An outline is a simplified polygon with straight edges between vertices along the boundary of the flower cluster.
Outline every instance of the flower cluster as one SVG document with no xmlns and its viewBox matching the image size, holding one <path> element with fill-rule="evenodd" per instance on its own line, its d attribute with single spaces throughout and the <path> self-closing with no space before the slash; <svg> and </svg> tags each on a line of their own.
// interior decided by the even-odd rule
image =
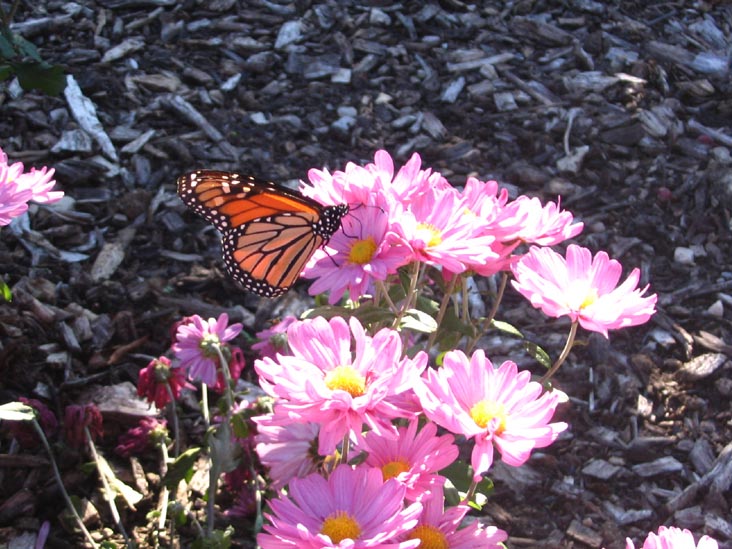
<svg viewBox="0 0 732 549">
<path fill-rule="evenodd" d="M 374 294 L 374 283 L 384 281 L 400 267 L 413 262 L 435 266 L 450 274 L 470 272 L 486 275 L 508 268 L 512 251 L 521 243 L 553 244 L 577 235 L 583 228 L 582 223 L 573 223 L 573 216 L 552 202 L 544 206 L 536 199 L 521 197 L 509 202 L 507 190 L 499 190 L 497 182 L 469 178 L 463 191 L 459 191 L 437 172 L 421 168 L 421 159 L 417 153 L 395 174 L 392 158 L 384 151 L 377 151 L 374 162 L 363 167 L 348 163 L 344 171 L 311 170 L 308 175 L 311 185 L 303 185 L 302 192 L 328 204 L 347 202 L 352 210 L 343 221 L 342 229 L 332 237 L 327 248 L 316 253 L 304 273 L 305 278 L 316 279 L 310 288 L 311 295 L 329 291 L 329 301 L 334 304 L 347 292 L 352 299 Z"/>
<path fill-rule="evenodd" d="M 12 219 L 21 215 L 28 210 L 28 202 L 32 200 L 37 203 L 48 204 L 56 202 L 63 197 L 63 192 L 51 190 L 55 184 L 53 177 L 55 170 L 44 167 L 39 170 L 33 168 L 29 171 L 25 171 L 24 166 L 20 161 L 9 165 L 7 156 L 0 147 L 0 226 L 8 225 Z"/>
</svg>

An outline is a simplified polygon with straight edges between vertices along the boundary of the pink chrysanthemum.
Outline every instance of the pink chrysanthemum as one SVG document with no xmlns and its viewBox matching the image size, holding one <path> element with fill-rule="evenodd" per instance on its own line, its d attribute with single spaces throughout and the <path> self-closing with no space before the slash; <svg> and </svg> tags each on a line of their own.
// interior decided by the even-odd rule
<svg viewBox="0 0 732 549">
<path fill-rule="evenodd" d="M 270 394 L 281 399 L 281 409 L 294 421 L 319 423 L 320 429 L 318 453 L 325 456 L 331 454 L 346 434 L 359 439 L 364 424 L 377 433 L 396 436 L 396 429 L 390 421 L 397 417 L 414 417 L 414 412 L 399 405 L 400 400 L 417 381 L 427 362 L 427 356 L 420 351 L 414 359 L 402 358 L 401 340 L 397 332 L 384 328 L 371 337 L 367 336 L 362 326 L 356 318 L 350 318 L 350 324 L 338 316 L 329 321 L 319 317 L 293 324 L 288 330 L 288 339 L 292 356 L 279 356 L 275 359 L 266 358 L 255 362 L 255 368 L 260 377 L 260 384 Z M 356 348 L 352 353 L 352 339 Z"/>
<path fill-rule="evenodd" d="M 605 251 L 598 252 L 594 258 L 589 250 L 575 245 L 569 245 L 566 252 L 566 259 L 549 248 L 532 247 L 528 253 L 511 267 L 516 280 L 512 282 L 515 289 L 530 301 L 533 306 L 539 308 L 547 315 L 552 317 L 569 316 L 572 322 L 578 322 L 583 328 L 600 333 L 608 338 L 608 330 L 640 325 L 646 322 L 655 311 L 657 295 L 644 296 L 649 286 L 641 290 L 637 288 L 640 275 L 639 269 L 634 269 L 623 283 L 618 286 L 622 270 L 621 263 L 609 258 Z"/>
<path fill-rule="evenodd" d="M 366 433 L 363 440 L 355 449 L 368 452 L 364 464 L 381 469 L 385 480 L 394 478 L 407 487 L 406 499 L 410 501 L 419 501 L 428 491 L 442 491 L 445 479 L 436 473 L 456 460 L 459 452 L 451 434 L 437 436 L 437 427 L 432 423 L 427 423 L 418 434 L 418 420 L 414 419 L 408 426 L 398 428 L 398 439 L 381 437 L 372 432 Z"/>
<path fill-rule="evenodd" d="M 367 548 L 408 549 L 417 547 L 420 540 L 396 541 L 398 537 L 415 526 L 422 507 L 420 503 L 413 503 L 405 509 L 403 503 L 405 488 L 393 479 L 384 482 L 378 469 L 363 467 L 354 469 L 344 464 L 336 468 L 327 480 L 318 474 L 313 474 L 303 479 L 292 479 L 288 494 L 270 502 L 272 514 L 264 513 L 271 524 L 264 524 L 265 532 L 257 535 L 257 542 L 264 549 L 284 549 L 290 547 L 300 549 L 346 548 L 353 549 Z"/>
<path fill-rule="evenodd" d="M 261 358 L 267 357 L 274 358 L 277 353 L 287 353 L 287 328 L 293 323 L 297 321 L 296 317 L 292 315 L 287 315 L 269 328 L 255 334 L 259 342 L 251 345 L 251 349 L 258 352 Z"/>
<path fill-rule="evenodd" d="M 697 545 L 692 534 L 688 529 L 681 529 L 673 526 L 669 527 L 663 526 L 659 526 L 657 534 L 653 532 L 649 533 L 643 544 L 642 549 L 718 549 L 718 542 L 709 536 L 705 535 L 700 538 Z M 633 542 L 630 538 L 626 538 L 626 549 L 635 549 Z"/>
<path fill-rule="evenodd" d="M 8 164 L 8 156 L 0 149 L 0 226 L 9 224 L 11 219 L 24 213 L 27 209 L 27 202 L 31 200 L 40 203 L 52 203 L 61 199 L 64 193 L 60 191 L 51 191 L 56 182 L 52 178 L 55 170 L 44 167 L 40 170 L 32 168 L 30 172 L 24 173 L 24 165 L 19 162 Z"/>
<path fill-rule="evenodd" d="M 411 252 L 410 261 L 418 261 L 445 268 L 453 273 L 460 273 L 466 270 L 470 264 L 482 264 L 499 257 L 491 247 L 496 238 L 482 231 L 482 223 L 473 215 L 467 215 L 457 192 L 452 188 L 447 189 L 432 189 L 405 207 L 397 207 L 392 214 L 392 228 L 398 238 Z"/>
<path fill-rule="evenodd" d="M 257 425 L 257 434 L 254 438 L 256 445 L 256 451 L 262 463 L 269 468 L 269 475 L 274 489 L 279 489 L 283 487 L 293 478 L 302 478 L 318 469 L 321 459 L 317 452 L 317 444 L 319 425 L 312 423 L 294 423 L 288 420 L 287 416 L 277 412 L 278 408 L 275 408 L 275 413 L 251 418 Z"/>
<path fill-rule="evenodd" d="M 581 222 L 573 223 L 573 216 L 571 212 L 560 209 L 560 203 L 549 202 L 543 206 L 539 199 L 521 195 L 515 200 L 506 204 L 501 207 L 497 216 L 491 224 L 491 230 L 499 241 L 506 243 L 520 242 L 545 246 L 551 246 L 578 235 L 582 231 L 584 226 Z"/>
<path fill-rule="evenodd" d="M 468 505 L 459 505 L 445 510 L 444 505 L 444 495 L 442 490 L 428 494 L 422 501 L 423 509 L 418 524 L 413 530 L 406 534 L 405 539 L 419 539 L 422 544 L 418 547 L 433 548 L 466 549 L 497 549 L 504 546 L 499 544 L 507 539 L 507 533 L 493 526 L 485 527 L 477 519 L 460 529 L 461 523 L 469 510 Z"/>
<path fill-rule="evenodd" d="M 216 319 L 210 318 L 206 320 L 197 315 L 190 317 L 189 322 L 178 326 L 176 336 L 176 341 L 171 348 L 180 362 L 180 367 L 186 369 L 189 377 L 193 379 L 197 379 L 209 386 L 214 386 L 217 381 L 217 372 L 221 362 L 216 347 L 223 351 L 228 347 L 223 344 L 235 338 L 242 331 L 242 325 L 238 323 L 228 326 L 228 314 L 223 313 Z M 223 358 L 227 358 L 225 352 Z"/>
<path fill-rule="evenodd" d="M 356 300 L 362 296 L 369 294 L 373 295 L 373 280 L 384 281 L 390 275 L 395 273 L 398 267 L 407 263 L 409 259 L 409 250 L 389 238 L 389 218 L 379 207 L 365 206 L 358 209 L 352 210 L 349 216 L 343 220 L 342 228 L 330 240 L 326 249 L 318 250 L 303 273 L 304 278 L 316 279 L 308 290 L 311 296 L 329 291 L 329 303 L 336 304 L 347 290 L 351 299 Z"/>
<path fill-rule="evenodd" d="M 165 355 L 151 361 L 146 367 L 141 369 L 138 375 L 138 383 L 137 388 L 138 396 L 146 398 L 150 403 L 154 403 L 158 409 L 162 409 L 171 401 L 171 397 L 177 400 L 183 388 L 194 388 L 187 382 L 184 368 L 171 368 L 171 362 Z"/>
<path fill-rule="evenodd" d="M 527 461 L 533 449 L 549 446 L 568 425 L 562 422 L 549 423 L 557 405 L 559 396 L 555 391 L 542 394 L 541 384 L 530 381 L 530 371 L 519 372 L 515 363 L 507 361 L 496 369 L 481 349 L 468 358 L 462 351 L 450 351 L 445 356 L 443 365 L 439 370 L 429 369 L 422 381 L 414 388 L 428 418 L 452 432 L 475 440 L 471 461 L 476 481 L 494 462 L 494 446 L 500 451 L 502 460 L 509 465 L 518 466 Z"/>
</svg>

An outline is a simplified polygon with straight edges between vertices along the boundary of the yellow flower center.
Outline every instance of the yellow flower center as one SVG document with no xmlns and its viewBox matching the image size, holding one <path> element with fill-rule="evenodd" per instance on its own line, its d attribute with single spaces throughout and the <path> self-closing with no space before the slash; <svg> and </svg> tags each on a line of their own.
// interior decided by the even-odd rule
<svg viewBox="0 0 732 549">
<path fill-rule="evenodd" d="M 361 396 L 365 393 L 366 385 L 366 378 L 360 374 L 352 367 L 347 365 L 343 365 L 335 368 L 327 373 L 325 377 L 325 385 L 331 390 L 335 390 L 339 389 L 347 392 L 353 397 Z"/>
<path fill-rule="evenodd" d="M 397 476 L 401 473 L 409 470 L 409 465 L 407 461 L 402 458 L 396 461 L 392 461 L 385 464 L 381 467 L 383 477 L 384 481 Z"/>
<path fill-rule="evenodd" d="M 505 430 L 507 417 L 505 406 L 501 403 L 485 400 L 481 400 L 470 409 L 470 414 L 475 423 L 482 428 L 486 428 L 491 421 L 497 420 L 498 425 L 494 431 L 495 434 L 500 434 Z"/>
<path fill-rule="evenodd" d="M 591 288 L 587 293 L 579 308 L 583 309 L 590 306 L 596 302 L 599 296 L 598 295 L 596 288 Z"/>
<path fill-rule="evenodd" d="M 419 223 L 417 227 L 417 233 L 419 238 L 426 242 L 427 247 L 434 247 L 439 245 L 442 241 L 441 231 L 433 225 L 426 223 Z"/>
<path fill-rule="evenodd" d="M 409 534 L 409 539 L 420 539 L 421 541 L 418 549 L 449 549 L 449 545 L 443 533 L 433 526 L 425 524 L 420 524 Z"/>
<path fill-rule="evenodd" d="M 338 544 L 345 539 L 351 539 L 355 540 L 361 535 L 361 529 L 357 521 L 345 511 L 336 511 L 325 519 L 320 530 L 320 533 L 328 536 L 334 544 Z"/>
<path fill-rule="evenodd" d="M 348 258 L 349 262 L 354 264 L 363 265 L 369 263 L 373 257 L 376 251 L 377 245 L 375 240 L 371 235 L 365 239 L 356 240 L 351 246 Z"/>
</svg>

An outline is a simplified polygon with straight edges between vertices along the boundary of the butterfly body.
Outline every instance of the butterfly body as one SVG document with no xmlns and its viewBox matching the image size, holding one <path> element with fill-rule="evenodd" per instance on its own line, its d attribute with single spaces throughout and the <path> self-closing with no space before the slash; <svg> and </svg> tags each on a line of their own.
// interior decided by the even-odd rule
<svg viewBox="0 0 732 549">
<path fill-rule="evenodd" d="M 177 184 L 178 194 L 187 206 L 212 224 L 223 234 L 222 247 L 226 271 L 247 290 L 266 297 L 276 297 L 286 292 L 298 278 L 304 266 L 316 250 L 326 243 L 337 230 L 349 209 L 347 205 L 324 206 L 311 199 L 272 183 L 239 174 L 214 170 L 199 170 L 180 177 Z"/>
</svg>

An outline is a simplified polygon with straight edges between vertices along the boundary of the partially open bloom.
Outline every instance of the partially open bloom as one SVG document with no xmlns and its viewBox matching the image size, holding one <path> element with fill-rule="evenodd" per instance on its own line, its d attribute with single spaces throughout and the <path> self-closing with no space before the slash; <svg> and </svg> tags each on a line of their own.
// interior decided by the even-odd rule
<svg viewBox="0 0 732 549">
<path fill-rule="evenodd" d="M 445 510 L 444 505 L 444 493 L 440 490 L 429 494 L 421 502 L 423 506 L 423 511 L 415 528 L 406 534 L 405 539 L 419 539 L 422 544 L 418 547 L 435 548 L 464 549 L 472 549 L 476 548 L 487 549 L 504 547 L 500 543 L 508 538 L 506 532 L 493 526 L 484 527 L 478 519 L 460 529 L 460 525 L 470 508 L 466 505 L 459 505 Z"/>
<path fill-rule="evenodd" d="M 179 367 L 173 368 L 169 359 L 165 355 L 153 360 L 139 372 L 137 390 L 138 396 L 146 398 L 150 403 L 154 403 L 157 408 L 161 409 L 171 401 L 171 397 L 177 400 L 183 388 L 194 388 L 186 380 L 185 370 Z"/>
<path fill-rule="evenodd" d="M 85 431 L 87 428 L 92 441 L 103 436 L 102 415 L 96 405 L 92 404 L 84 405 L 70 405 L 65 408 L 64 425 L 67 443 L 72 447 L 78 449 L 84 448 L 87 443 L 87 439 Z"/>
<path fill-rule="evenodd" d="M 58 430 L 58 422 L 54 413 L 42 402 L 36 399 L 20 397 L 19 401 L 33 408 L 38 422 L 47 438 L 55 435 Z M 8 423 L 10 433 L 18 442 L 22 448 L 32 448 L 37 447 L 40 442 L 36 431 L 31 422 L 25 421 L 12 421 Z"/>
<path fill-rule="evenodd" d="M 269 468 L 269 476 L 272 481 L 271 485 L 275 490 L 283 487 L 293 478 L 301 478 L 316 471 L 322 459 L 317 452 L 317 443 L 319 427 L 316 423 L 293 423 L 283 414 L 278 414 L 275 407 L 275 413 L 262 416 L 256 416 L 251 419 L 257 424 L 257 434 L 254 439 L 256 443 L 256 451 L 262 463 Z"/>
<path fill-rule="evenodd" d="M 494 460 L 494 447 L 500 451 L 502 460 L 509 465 L 518 466 L 526 462 L 532 450 L 550 445 L 567 426 L 564 422 L 550 423 L 559 399 L 557 392 L 543 392 L 540 383 L 530 381 L 530 371 L 519 372 L 515 363 L 507 361 L 496 369 L 481 349 L 468 358 L 462 351 L 450 351 L 445 356 L 443 365 L 439 370 L 429 369 L 421 383 L 416 385 L 415 389 L 427 417 L 453 433 L 475 439 L 471 462 L 476 480 L 489 469 Z"/>
<path fill-rule="evenodd" d="M 664 526 L 660 526 L 657 533 L 650 532 L 644 542 L 642 549 L 718 549 L 718 542 L 709 536 L 705 535 L 700 538 L 697 545 L 692 534 L 688 529 L 681 529 L 673 526 L 669 527 Z M 635 549 L 635 546 L 630 538 L 626 538 L 626 549 Z"/>
<path fill-rule="evenodd" d="M 269 328 L 256 333 L 256 336 L 259 341 L 251 345 L 251 349 L 258 352 L 261 357 L 269 357 L 274 358 L 277 353 L 287 353 L 287 328 L 293 323 L 297 321 L 296 317 L 292 315 L 287 315 Z"/>
<path fill-rule="evenodd" d="M 600 333 L 608 338 L 608 330 L 644 324 L 655 311 L 656 295 L 643 296 L 649 288 L 637 289 L 640 273 L 636 267 L 619 287 L 618 283 L 623 270 L 621 264 L 602 251 L 593 258 L 590 250 L 573 244 L 568 246 L 565 258 L 548 248 L 532 247 L 528 253 L 512 266 L 515 279 L 512 283 L 515 289 L 530 301 L 533 306 L 539 308 L 548 316 L 557 317 L 566 315 L 586 329 Z"/>
<path fill-rule="evenodd" d="M 27 202 L 31 200 L 40 203 L 54 203 L 62 198 L 64 192 L 51 190 L 56 183 L 53 179 L 54 169 L 48 170 L 45 166 L 40 170 L 32 168 L 30 172 L 24 172 L 24 165 L 19 162 L 8 164 L 8 156 L 0 149 L 0 226 L 9 224 L 12 218 L 19 216 L 27 210 Z"/>
<path fill-rule="evenodd" d="M 418 501 L 431 491 L 442 492 L 445 479 L 436 473 L 446 467 L 458 458 L 458 449 L 454 442 L 454 437 L 448 434 L 437 436 L 437 428 L 434 423 L 427 423 L 417 434 L 418 420 L 414 419 L 408 427 L 398 427 L 398 438 L 381 437 L 372 432 L 366 433 L 363 441 L 354 449 L 369 452 L 364 462 L 368 466 L 379 468 L 382 472 L 384 479 L 394 478 L 407 487 L 406 499 L 410 501 Z"/>
<path fill-rule="evenodd" d="M 358 440 L 365 424 L 375 433 L 396 436 L 397 432 L 391 421 L 397 417 L 413 417 L 415 412 L 404 408 L 396 403 L 415 384 L 426 365 L 427 356 L 420 351 L 414 359 L 402 358 L 401 340 L 398 333 L 389 329 L 382 329 L 372 337 L 367 336 L 362 326 L 354 316 L 348 324 L 341 316 L 328 321 L 321 317 L 296 323 L 288 328 L 288 340 L 292 356 L 277 355 L 276 359 L 265 358 L 254 363 L 264 391 L 282 400 L 279 405 L 292 421 L 318 423 L 320 428 L 318 453 L 323 456 L 331 454 L 347 433 Z M 352 353 L 352 339 L 356 348 Z"/>
<path fill-rule="evenodd" d="M 115 448 L 115 452 L 123 457 L 129 457 L 133 455 L 140 455 L 150 448 L 160 443 L 165 443 L 167 435 L 167 422 L 153 417 L 147 417 L 141 419 L 136 427 L 130 429 L 119 437 L 118 444 Z"/>
<path fill-rule="evenodd" d="M 561 210 L 559 201 L 542 204 L 538 198 L 522 195 L 515 200 L 503 205 L 492 225 L 492 229 L 498 240 L 505 243 L 518 241 L 529 244 L 537 244 L 543 246 L 551 246 L 578 235 L 582 231 L 584 226 L 581 222 L 573 223 L 574 218 L 572 213 L 566 210 Z"/>
<path fill-rule="evenodd" d="M 186 369 L 190 378 L 199 380 L 209 386 L 214 386 L 217 382 L 217 374 L 220 364 L 220 360 L 217 348 L 224 352 L 225 343 L 235 338 L 242 331 L 242 325 L 238 323 L 228 326 L 228 314 L 223 313 L 217 319 L 211 318 L 205 320 L 196 314 L 189 318 L 189 322 L 179 325 L 176 334 L 176 341 L 171 348 L 180 362 L 180 367 Z M 223 358 L 227 358 L 225 352 Z"/>
<path fill-rule="evenodd" d="M 420 540 L 397 541 L 397 537 L 415 526 L 422 507 L 420 503 L 413 503 L 405 509 L 403 503 L 405 488 L 393 479 L 384 482 L 379 470 L 366 467 L 353 468 L 343 463 L 335 469 L 327 480 L 317 473 L 302 479 L 293 479 L 290 484 L 288 494 L 270 502 L 272 513 L 264 513 L 270 524 L 264 524 L 264 533 L 257 535 L 257 542 L 264 549 L 282 549 L 290 547 L 300 549 L 318 549 L 335 547 L 356 549 L 381 547 L 393 549 L 406 549 L 418 547 Z"/>
<path fill-rule="evenodd" d="M 227 345 L 223 347 L 222 351 L 228 365 L 230 379 L 235 383 L 239 378 L 245 366 L 245 360 L 244 355 L 241 349 L 237 347 Z M 216 383 L 210 386 L 210 387 L 214 392 L 223 393 L 226 387 L 226 379 L 221 368 L 217 368 L 217 374 Z"/>
</svg>

